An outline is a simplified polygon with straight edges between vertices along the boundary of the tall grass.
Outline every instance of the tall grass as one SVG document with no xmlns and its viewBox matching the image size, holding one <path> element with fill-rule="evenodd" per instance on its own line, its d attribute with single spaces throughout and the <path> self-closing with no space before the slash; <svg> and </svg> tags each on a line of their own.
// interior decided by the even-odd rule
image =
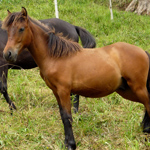
<svg viewBox="0 0 150 150">
<path fill-rule="evenodd" d="M 0 110 L 4 111 L 0 113 L 0 149 L 7 150 L 34 150 L 34 149 L 38 150 L 45 149 L 53 150 L 66 149 L 63 147 L 64 135 L 63 126 L 61 120 L 57 103 L 52 93 L 40 77 L 38 68 L 30 70 L 9 70 L 8 81 L 8 91 L 12 100 L 14 101 L 18 109 L 14 112 L 13 116 L 10 115 L 8 107 L 3 97 L 1 95 Z M 130 102 L 122 98 L 115 93 L 114 93 L 106 97 L 93 99 L 81 97 L 80 100 L 80 104 L 79 113 L 75 114 L 73 112 L 73 128 L 78 150 L 139 150 L 143 149 L 144 150 L 149 149 L 150 144 L 148 135 L 143 134 L 140 124 L 142 120 L 144 108 L 142 104 Z M 68 22 L 85 28 L 94 36 L 97 42 L 97 47 L 104 46 L 115 42 L 122 41 L 136 45 L 150 52 L 149 44 L 150 34 L 150 16 L 139 16 L 135 14 L 118 10 L 113 8 L 114 20 L 110 19 L 109 3 L 102 0 L 81 0 L 83 1 L 75 0 L 58 0 L 59 18 Z M 33 0 L 29 1 L 25 0 L 6 0 L 8 1 L 0 0 L 0 20 L 4 19 L 7 15 L 7 9 L 13 12 L 16 11 L 20 11 L 22 6 L 26 7 L 30 16 L 37 19 L 43 19 L 55 17 L 53 0 L 38 0 L 40 1 Z M 118 4 L 114 1 L 115 6 Z"/>
</svg>

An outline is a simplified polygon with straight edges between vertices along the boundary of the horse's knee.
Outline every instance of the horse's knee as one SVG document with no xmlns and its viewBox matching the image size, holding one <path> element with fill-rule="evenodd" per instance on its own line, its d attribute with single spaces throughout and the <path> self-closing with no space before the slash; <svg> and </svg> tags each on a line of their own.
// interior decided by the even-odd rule
<svg viewBox="0 0 150 150">
<path fill-rule="evenodd" d="M 10 109 L 15 108 L 13 109 L 17 109 L 15 105 L 11 100 L 9 97 L 8 93 L 7 92 L 7 83 L 2 84 L 0 81 L 0 91 L 3 95 L 10 107 Z"/>
<path fill-rule="evenodd" d="M 6 68 L 1 68 L 0 73 L 0 91 L 2 94 L 5 90 L 6 89 L 7 91 L 7 72 Z"/>
<path fill-rule="evenodd" d="M 7 83 L 5 81 L 1 80 L 0 81 L 0 91 L 2 94 L 6 92 L 5 91 L 7 90 Z"/>
</svg>

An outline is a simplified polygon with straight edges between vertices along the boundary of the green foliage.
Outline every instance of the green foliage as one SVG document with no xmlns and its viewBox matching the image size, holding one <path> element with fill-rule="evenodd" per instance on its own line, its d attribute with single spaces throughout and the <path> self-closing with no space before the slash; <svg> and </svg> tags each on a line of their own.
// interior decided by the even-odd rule
<svg viewBox="0 0 150 150">
<path fill-rule="evenodd" d="M 0 149 L 8 150 L 12 149 L 19 150 L 48 150 L 54 150 L 63 149 L 64 133 L 57 103 L 55 98 L 51 92 L 39 76 L 39 69 L 34 69 L 30 70 L 22 70 L 18 71 L 14 70 L 9 70 L 8 91 L 12 100 L 14 101 L 18 109 L 13 116 L 10 115 L 8 107 L 2 95 L 0 109 L 5 112 L 0 112 Z M 94 99 L 81 97 L 80 104 L 79 113 L 75 114 L 73 112 L 73 128 L 78 150 L 88 149 L 97 150 L 125 150 L 130 149 L 134 150 L 149 149 L 150 144 L 148 136 L 143 134 L 139 123 L 142 121 L 144 108 L 143 105 L 125 100 L 115 93 L 114 93 L 106 97 Z M 115 42 L 122 41 L 136 45 L 150 52 L 149 44 L 150 34 L 150 22 L 149 16 L 139 16 L 135 14 L 113 9 L 114 20 L 110 20 L 109 2 L 104 0 L 81 0 L 83 1 L 75 0 L 58 0 L 59 18 L 75 25 L 86 28 L 95 38 L 97 42 L 97 47 L 104 46 Z M 26 7 L 30 16 L 37 19 L 55 18 L 55 13 L 53 0 L 21 0 L 0 0 L 0 20 L 4 19 L 7 15 L 7 8 L 12 12 L 16 11 L 20 11 L 22 6 Z M 114 8 L 118 6 L 122 2 L 122 6 L 130 1 L 112 0 Z"/>
</svg>

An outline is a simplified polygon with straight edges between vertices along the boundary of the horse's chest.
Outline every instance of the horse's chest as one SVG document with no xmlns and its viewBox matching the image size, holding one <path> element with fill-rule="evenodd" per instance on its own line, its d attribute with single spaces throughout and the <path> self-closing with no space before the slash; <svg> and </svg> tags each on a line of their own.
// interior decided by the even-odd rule
<svg viewBox="0 0 150 150">
<path fill-rule="evenodd" d="M 40 71 L 40 74 L 42 78 L 45 82 L 48 87 L 53 90 L 54 87 L 52 83 L 46 75 Z"/>
</svg>

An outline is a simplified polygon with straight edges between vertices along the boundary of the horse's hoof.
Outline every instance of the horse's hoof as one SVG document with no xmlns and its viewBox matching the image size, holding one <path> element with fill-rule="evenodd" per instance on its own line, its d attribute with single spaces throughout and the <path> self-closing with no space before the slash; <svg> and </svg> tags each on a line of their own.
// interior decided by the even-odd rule
<svg viewBox="0 0 150 150">
<path fill-rule="evenodd" d="M 68 143 L 65 142 L 65 145 L 68 150 L 75 150 L 76 148 L 76 143 L 73 141 L 71 141 Z"/>
<path fill-rule="evenodd" d="M 10 104 L 10 108 L 12 108 L 16 110 L 17 109 L 13 102 Z"/>
<path fill-rule="evenodd" d="M 68 146 L 68 150 L 75 150 L 76 148 L 75 149 L 70 146 Z"/>
<path fill-rule="evenodd" d="M 78 112 L 78 108 L 75 108 L 74 106 L 74 113 L 76 114 Z"/>
</svg>

